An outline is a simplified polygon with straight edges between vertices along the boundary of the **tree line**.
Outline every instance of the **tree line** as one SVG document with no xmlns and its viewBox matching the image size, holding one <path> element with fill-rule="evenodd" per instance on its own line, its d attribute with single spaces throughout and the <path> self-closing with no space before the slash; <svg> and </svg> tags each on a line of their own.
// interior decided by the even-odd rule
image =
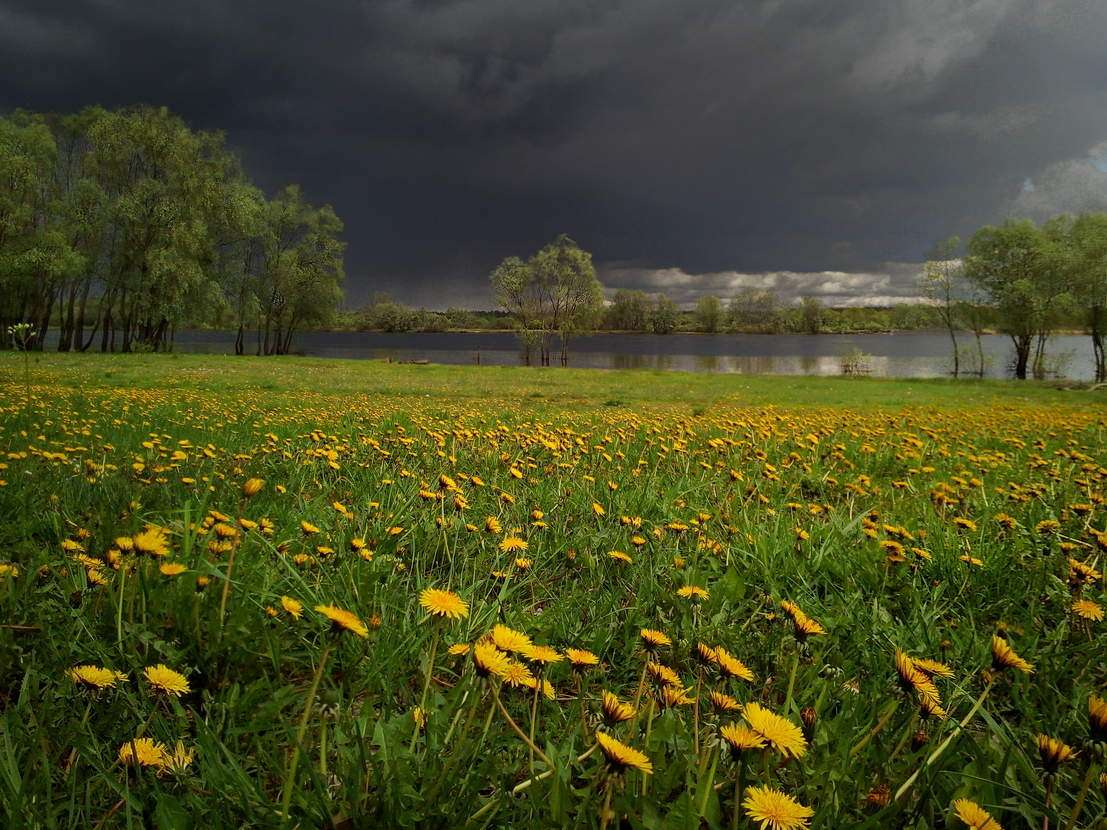
<svg viewBox="0 0 1107 830">
<path fill-rule="evenodd" d="M 980 333 L 991 326 L 1009 337 L 1014 351 L 1013 370 L 1016 378 L 1044 377 L 1048 372 L 1047 349 L 1051 337 L 1061 329 L 1082 328 L 1091 336 L 1096 381 L 1107 380 L 1104 339 L 1107 334 L 1107 213 L 1086 213 L 1075 216 L 1063 214 L 1040 224 L 1019 218 L 977 229 L 964 247 L 956 236 L 937 245 L 926 265 L 921 282 L 951 338 L 954 376 L 966 372 L 983 375 L 983 351 L 980 345 Z M 967 330 L 974 335 L 974 344 L 967 347 L 958 340 L 958 332 Z"/>
<path fill-rule="evenodd" d="M 339 239 L 344 225 L 329 205 L 313 207 L 294 184 L 269 197 L 249 181 L 221 133 L 194 130 L 165 108 L 136 107 L 114 110 L 93 107 L 74 114 L 19 112 L 0 118 L 0 346 L 11 346 L 6 333 L 12 324 L 28 323 L 34 331 L 27 347 L 42 349 L 55 325 L 59 351 L 156 351 L 171 348 L 175 331 L 182 326 L 229 324 L 237 330 L 236 353 L 287 354 L 296 331 L 330 321 L 342 297 L 345 243 Z M 248 345 L 246 332 L 256 332 L 256 339 Z"/>
</svg>

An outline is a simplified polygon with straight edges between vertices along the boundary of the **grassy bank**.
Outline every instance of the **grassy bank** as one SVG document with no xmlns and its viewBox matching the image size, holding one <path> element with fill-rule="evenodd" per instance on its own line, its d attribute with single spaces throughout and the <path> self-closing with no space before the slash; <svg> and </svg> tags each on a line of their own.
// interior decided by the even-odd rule
<svg viewBox="0 0 1107 830">
<path fill-rule="evenodd" d="M 1014 383 L 736 376 L 655 372 L 394 365 L 373 362 L 168 355 L 43 355 L 0 355 L 0 749 L 0 825 L 7 827 L 535 827 L 754 828 L 772 810 L 793 816 L 779 827 L 952 828 L 953 801 L 969 797 L 1008 827 L 1091 827 L 1107 809 L 1097 743 L 1107 737 L 1107 678 L 1104 580 L 1107 411 L 1101 394 Z"/>
<path fill-rule="evenodd" d="M 551 410 L 563 405 L 680 404 L 703 407 L 718 403 L 756 405 L 899 406 L 981 406 L 993 403 L 1097 405 L 1103 395 L 1033 382 L 958 380 L 904 380 L 865 378 L 746 375 L 635 370 L 393 364 L 377 361 L 324 359 L 303 357 L 267 358 L 188 354 L 154 355 L 44 353 L 30 356 L 33 377 L 65 387 L 142 388 L 229 390 L 253 390 L 275 394 L 308 393 L 397 397 L 416 395 L 449 400 L 501 400 L 515 403 L 526 397 L 530 406 Z M 8 381 L 17 381 L 23 369 L 22 355 L 0 352 L 0 368 Z"/>
</svg>

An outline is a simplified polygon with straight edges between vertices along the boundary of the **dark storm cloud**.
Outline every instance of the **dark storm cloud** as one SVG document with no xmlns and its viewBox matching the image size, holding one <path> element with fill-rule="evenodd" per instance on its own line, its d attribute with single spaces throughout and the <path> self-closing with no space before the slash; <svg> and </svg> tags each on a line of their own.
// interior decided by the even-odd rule
<svg viewBox="0 0 1107 830">
<path fill-rule="evenodd" d="M 377 287 L 428 305 L 487 302 L 486 272 L 503 255 L 528 252 L 562 230 L 593 250 L 605 273 L 656 290 L 667 273 L 683 297 L 716 288 L 726 274 L 779 283 L 782 291 L 848 297 L 909 296 L 905 272 L 923 257 L 932 240 L 1016 213 L 1096 200 L 1099 190 L 1080 171 L 1098 170 L 1088 151 L 1107 139 L 1107 5 L 1096 0 L 759 0 L 741 3 L 718 0 L 385 0 L 381 2 L 125 2 L 121 0 L 0 0 L 0 108 L 69 109 L 86 104 L 165 103 L 200 128 L 224 128 L 256 179 L 268 187 L 299 180 L 314 201 L 331 201 L 348 223 L 350 295 L 357 300 Z"/>
</svg>

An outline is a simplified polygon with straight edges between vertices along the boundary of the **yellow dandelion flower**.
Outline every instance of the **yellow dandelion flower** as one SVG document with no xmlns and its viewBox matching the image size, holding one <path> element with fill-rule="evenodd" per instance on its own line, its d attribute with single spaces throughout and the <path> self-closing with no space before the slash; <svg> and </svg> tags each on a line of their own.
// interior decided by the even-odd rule
<svg viewBox="0 0 1107 830">
<path fill-rule="evenodd" d="M 1056 772 L 1060 765 L 1070 760 L 1076 755 L 1076 751 L 1059 739 L 1042 734 L 1037 734 L 1035 738 L 1041 762 L 1046 771 L 1052 773 Z"/>
<path fill-rule="evenodd" d="M 100 690 L 114 687 L 118 682 L 126 680 L 127 674 L 92 665 L 79 665 L 67 670 L 66 675 L 77 684 L 93 689 Z"/>
<path fill-rule="evenodd" d="M 720 730 L 721 736 L 733 755 L 737 756 L 744 752 L 761 749 L 766 746 L 765 739 L 758 733 L 746 726 L 732 723 L 722 726 Z"/>
<path fill-rule="evenodd" d="M 242 486 L 243 495 L 249 499 L 261 492 L 265 485 L 265 481 L 260 478 L 250 478 L 245 481 Z"/>
<path fill-rule="evenodd" d="M 1005 640 L 997 635 L 993 635 L 991 645 L 993 660 L 993 666 L 998 670 L 1012 668 L 1024 673 L 1030 674 L 1034 672 L 1034 666 L 1017 654 Z"/>
<path fill-rule="evenodd" d="M 1089 726 L 1091 734 L 1093 740 L 1099 742 L 1107 741 L 1107 700 L 1096 695 L 1091 695 L 1088 700 L 1089 720 Z"/>
<path fill-rule="evenodd" d="M 528 543 L 523 539 L 517 536 L 509 535 L 503 538 L 499 544 L 499 549 L 504 552 L 524 551 L 529 548 Z"/>
<path fill-rule="evenodd" d="M 137 764 L 144 767 L 163 768 L 167 762 L 167 753 L 164 745 L 150 738 L 142 737 L 122 744 L 117 755 L 119 762 L 128 765 Z"/>
<path fill-rule="evenodd" d="M 1086 599 L 1078 599 L 1073 602 L 1072 607 L 1073 613 L 1082 618 L 1094 622 L 1098 622 L 1104 619 L 1104 608 L 1092 600 Z"/>
<path fill-rule="evenodd" d="M 471 652 L 473 664 L 478 675 L 482 677 L 496 676 L 502 678 L 512 664 L 510 658 L 491 643 L 485 642 L 480 642 L 473 647 Z"/>
<path fill-rule="evenodd" d="M 461 620 L 469 615 L 469 607 L 459 596 L 451 591 L 431 588 L 425 588 L 420 595 L 420 604 L 430 615 L 448 618 L 452 620 Z"/>
<path fill-rule="evenodd" d="M 301 618 L 303 609 L 302 603 L 288 596 L 282 596 L 280 600 L 283 610 L 297 620 Z"/>
<path fill-rule="evenodd" d="M 330 605 L 317 605 L 314 610 L 331 620 L 334 631 L 349 631 L 362 638 L 368 638 L 368 629 L 362 620 L 352 612 Z"/>
<path fill-rule="evenodd" d="M 986 811 L 973 801 L 966 799 L 956 799 L 952 805 L 957 818 L 972 830 L 1002 830 L 1001 825 Z"/>
<path fill-rule="evenodd" d="M 136 551 L 149 556 L 160 557 L 169 556 L 169 545 L 168 538 L 164 529 L 154 526 L 148 526 L 147 528 L 133 537 L 133 546 Z"/>
<path fill-rule="evenodd" d="M 624 772 L 628 769 L 636 769 L 645 774 L 652 774 L 653 770 L 652 764 L 647 755 L 619 741 L 613 737 L 603 732 L 596 732 L 596 739 L 609 766 L 614 771 L 620 773 Z"/>
<path fill-rule="evenodd" d="M 601 711 L 604 722 L 611 726 L 627 721 L 634 717 L 636 711 L 633 705 L 622 701 L 614 694 L 605 690 L 601 697 Z"/>
<path fill-rule="evenodd" d="M 717 691 L 711 691 L 709 695 L 709 699 L 714 707 L 721 712 L 729 712 L 738 711 L 742 708 L 737 699 L 728 694 Z"/>
<path fill-rule="evenodd" d="M 754 682 L 754 674 L 744 663 L 736 658 L 720 646 L 715 649 L 715 661 L 722 673 L 726 676 L 750 682 Z"/>
<path fill-rule="evenodd" d="M 709 599 L 709 592 L 701 587 L 693 585 L 689 585 L 678 589 L 677 594 L 680 598 L 696 601 L 702 601 Z"/>
<path fill-rule="evenodd" d="M 527 648 L 523 649 L 521 653 L 524 658 L 530 661 L 546 665 L 556 663 L 565 659 L 565 657 L 555 649 L 544 645 L 532 645 Z"/>
<path fill-rule="evenodd" d="M 176 774 L 180 774 L 186 771 L 193 761 L 195 753 L 192 749 L 187 749 L 181 741 L 177 741 L 172 751 L 165 749 L 164 753 L 163 768 L 167 771 Z"/>
<path fill-rule="evenodd" d="M 192 692 L 185 676 L 163 664 L 156 665 L 144 668 L 143 673 L 148 683 L 156 690 L 169 695 L 179 696 Z"/>
<path fill-rule="evenodd" d="M 784 755 L 794 757 L 801 757 L 806 753 L 807 744 L 801 729 L 790 721 L 755 702 L 751 702 L 742 707 L 742 716 L 754 731 L 761 735 L 772 747 Z"/>
<path fill-rule="evenodd" d="M 525 634 L 498 623 L 491 632 L 491 640 L 497 648 L 508 653 L 522 653 L 533 645 L 529 637 Z"/>
<path fill-rule="evenodd" d="M 640 636 L 644 646 L 647 651 L 652 651 L 661 647 L 670 646 L 672 642 L 668 635 L 658 630 L 643 628 L 640 632 Z"/>
<path fill-rule="evenodd" d="M 569 660 L 574 669 L 582 670 L 599 665 L 599 657 L 588 650 L 569 647 L 565 651 L 565 655 Z"/>
<path fill-rule="evenodd" d="M 808 826 L 808 821 L 815 811 L 803 805 L 780 790 L 764 786 L 748 787 L 743 807 L 750 818 L 759 825 L 760 830 L 797 830 Z"/>
</svg>

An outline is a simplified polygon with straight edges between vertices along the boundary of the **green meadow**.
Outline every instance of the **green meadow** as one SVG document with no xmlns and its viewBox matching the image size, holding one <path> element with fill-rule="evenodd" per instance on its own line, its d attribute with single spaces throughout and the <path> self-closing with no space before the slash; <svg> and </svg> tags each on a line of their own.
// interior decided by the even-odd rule
<svg viewBox="0 0 1107 830">
<path fill-rule="evenodd" d="M 1099 392 L 1026 383 L 738 376 L 652 372 L 398 365 L 372 362 L 181 355 L 2 355 L 0 369 L 0 825 L 12 828 L 392 827 L 767 828 L 1107 828 L 1107 636 L 1103 569 L 1107 543 L 1107 398 Z"/>
</svg>

